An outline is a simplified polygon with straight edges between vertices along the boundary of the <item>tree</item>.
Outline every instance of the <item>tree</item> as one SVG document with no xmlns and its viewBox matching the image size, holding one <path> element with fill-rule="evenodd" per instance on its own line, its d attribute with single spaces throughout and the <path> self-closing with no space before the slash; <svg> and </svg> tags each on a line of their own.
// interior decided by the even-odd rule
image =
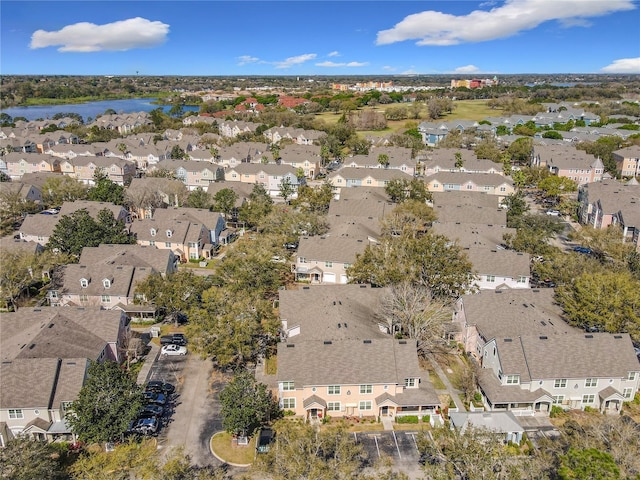
<svg viewBox="0 0 640 480">
<path fill-rule="evenodd" d="M 409 236 L 414 238 L 427 232 L 428 228 L 436 218 L 435 211 L 423 201 L 409 199 L 395 206 L 392 212 L 384 217 L 381 222 L 383 236 Z"/>
<path fill-rule="evenodd" d="M 509 195 L 502 200 L 502 205 L 507 208 L 507 226 L 511 228 L 515 228 L 519 225 L 522 216 L 529 211 L 529 206 L 525 199 L 524 193 L 521 190 Z"/>
<path fill-rule="evenodd" d="M 387 154 L 379 154 L 377 160 L 379 165 L 383 166 L 384 168 L 388 168 L 389 164 L 389 158 Z"/>
<path fill-rule="evenodd" d="M 157 272 L 150 275 L 135 285 L 135 293 L 140 303 L 155 305 L 160 312 L 166 316 L 177 320 L 180 314 L 185 314 L 199 302 L 203 291 L 209 287 L 211 280 L 207 277 L 198 276 L 188 269 L 179 271 L 164 277 Z"/>
<path fill-rule="evenodd" d="M 532 255 L 546 255 L 555 250 L 548 242 L 554 235 L 563 231 L 565 227 L 558 218 L 545 215 L 536 215 L 526 214 L 519 217 L 514 216 L 510 219 L 515 223 L 511 224 L 517 229 L 515 236 L 509 233 L 504 234 L 503 238 L 507 246 L 517 251 L 526 252 Z"/>
<path fill-rule="evenodd" d="M 389 331 L 393 334 L 400 334 L 411 339 L 417 340 L 418 352 L 424 354 L 444 337 L 445 325 L 450 322 L 450 307 L 445 303 L 434 298 L 429 289 L 425 286 L 408 282 L 404 282 L 391 286 L 382 298 L 379 316 L 388 323 Z"/>
<path fill-rule="evenodd" d="M 281 181 L 279 185 L 279 190 L 280 196 L 284 199 L 285 203 L 288 203 L 288 199 L 292 197 L 296 191 L 296 187 L 292 184 L 290 178 L 285 176 Z"/>
<path fill-rule="evenodd" d="M 84 246 L 91 247 L 98 246 L 102 243 L 109 244 L 135 244 L 135 238 L 127 234 L 122 220 L 116 221 L 111 210 L 105 209 L 99 212 L 97 219 L 93 219 L 86 209 L 80 209 L 68 215 L 62 216 L 55 227 L 47 245 L 47 249 L 76 256 L 80 255 Z"/>
<path fill-rule="evenodd" d="M 81 389 L 77 399 L 73 401 L 65 417 L 72 430 L 78 437 L 80 441 L 91 443 L 96 442 L 100 443 L 118 440 L 127 429 L 131 421 L 135 418 L 143 404 L 142 390 L 130 373 L 122 369 L 118 363 L 108 360 L 102 363 L 90 361 L 86 381 Z"/>
<path fill-rule="evenodd" d="M 627 271 L 617 272 L 606 271 L 598 273 L 585 273 L 576 278 L 573 283 L 559 287 L 556 292 L 557 299 L 562 307 L 565 315 L 570 324 L 583 328 L 594 327 L 613 333 L 628 332 L 634 341 L 640 341 L 640 281 L 636 279 Z"/>
<path fill-rule="evenodd" d="M 259 224 L 261 219 L 270 213 L 273 206 L 273 201 L 262 184 L 255 184 L 249 196 L 249 200 L 247 203 L 243 204 L 239 211 L 239 219 L 247 223 L 248 225 L 253 227 Z"/>
<path fill-rule="evenodd" d="M 210 195 L 200 187 L 199 187 L 194 190 L 190 192 L 187 198 L 185 206 L 193 208 L 209 209 L 212 204 Z"/>
<path fill-rule="evenodd" d="M 463 158 L 462 160 L 462 155 L 460 152 L 456 152 L 454 156 L 455 156 L 455 165 L 454 163 L 455 168 L 461 169 L 463 167 L 464 163 Z"/>
<path fill-rule="evenodd" d="M 272 303 L 261 298 L 253 293 L 240 296 L 228 289 L 217 287 L 211 287 L 202 294 L 201 302 L 190 310 L 187 329 L 192 349 L 205 358 L 211 358 L 219 368 L 242 368 L 248 363 L 257 360 L 258 355 L 265 355 L 276 345 L 280 325 L 273 311 Z"/>
<path fill-rule="evenodd" d="M 52 447 L 52 445 L 44 442 L 35 441 L 28 437 L 19 436 L 6 442 L 6 445 L 0 449 L 0 478 L 4 479 L 19 480 L 55 480 L 65 478 L 62 466 L 56 455 L 57 450 Z"/>
<path fill-rule="evenodd" d="M 560 456 L 560 467 L 558 470 L 558 478 L 562 480 L 576 480 L 580 479 L 605 480 L 613 480 L 621 478 L 619 469 L 611 455 L 594 448 L 579 450 L 570 448 L 566 455 Z"/>
<path fill-rule="evenodd" d="M 230 218 L 232 213 L 235 209 L 236 203 L 239 197 L 238 194 L 229 188 L 225 188 L 218 191 L 213 197 L 213 205 L 212 207 L 214 211 L 218 211 L 224 213 L 225 218 Z"/>
<path fill-rule="evenodd" d="M 222 423 L 224 429 L 231 434 L 241 436 L 251 436 L 259 428 L 269 421 L 277 419 L 281 414 L 276 400 L 264 384 L 258 383 L 253 374 L 246 370 L 235 375 L 233 379 L 226 385 L 220 393 L 221 414 L 223 418 Z"/>
<path fill-rule="evenodd" d="M 507 149 L 507 151 L 510 155 L 513 162 L 520 165 L 526 164 L 529 162 L 533 148 L 533 139 L 528 137 L 523 137 L 525 138 L 520 138 L 511 143 Z"/>
<path fill-rule="evenodd" d="M 325 181 L 319 186 L 311 187 L 307 185 L 300 186 L 298 190 L 298 195 L 296 199 L 292 201 L 292 204 L 297 207 L 303 212 L 308 212 L 320 214 L 323 214 L 327 212 L 331 201 L 334 197 L 334 192 L 335 188 L 329 181 Z"/>
<path fill-rule="evenodd" d="M 106 174 L 100 171 L 96 171 L 93 178 L 94 184 L 88 191 L 88 200 L 112 203 L 118 205 L 124 205 L 124 187 L 110 180 Z"/>
<path fill-rule="evenodd" d="M 577 186 L 576 182 L 567 177 L 563 177 L 554 175 L 551 175 L 541 180 L 538 184 L 538 188 L 542 190 L 546 197 L 552 197 L 557 199 L 559 197 L 563 194 L 573 192 L 577 190 Z"/>
<path fill-rule="evenodd" d="M 189 158 L 188 157 L 188 156 L 184 150 L 178 145 L 174 145 L 170 153 L 170 158 L 175 159 L 180 159 L 180 160 Z"/>
<path fill-rule="evenodd" d="M 549 130 L 551 131 L 545 131 L 542 135 L 543 138 L 555 139 L 560 140 L 564 137 L 558 132 L 554 130 Z"/>
<path fill-rule="evenodd" d="M 50 207 L 60 206 L 66 201 L 72 201 L 86 199 L 88 190 L 87 186 L 81 182 L 67 175 L 61 175 L 48 178 L 44 183 L 42 189 L 43 199 L 43 203 Z"/>
<path fill-rule="evenodd" d="M 302 479 L 333 480 L 364 478 L 363 472 L 367 458 L 362 446 L 353 441 L 353 437 L 344 426 L 336 426 L 330 425 L 318 430 L 311 425 L 302 421 L 280 420 L 274 424 L 273 428 L 275 432 L 275 444 L 266 455 L 261 455 L 256 465 L 257 469 L 275 480 Z"/>
<path fill-rule="evenodd" d="M 385 187 L 385 191 L 393 203 L 400 203 L 408 199 L 416 200 L 424 202 L 432 197 L 428 191 L 425 183 L 419 179 L 414 178 L 410 180 L 404 179 L 391 179 Z"/>
<path fill-rule="evenodd" d="M 427 234 L 416 238 L 406 237 L 386 237 L 377 245 L 369 245 L 362 254 L 357 255 L 354 264 L 348 268 L 347 273 L 354 283 L 369 283 L 379 286 L 393 285 L 407 281 L 428 287 L 435 298 L 446 300 L 455 298 L 468 291 L 473 282 L 472 265 L 458 244 L 452 244 L 448 238 L 438 235 Z"/>
<path fill-rule="evenodd" d="M 25 200 L 21 194 L 16 190 L 7 188 L 3 188 L 0 192 L 0 226 L 3 235 L 12 233 L 16 225 L 20 223 L 25 215 L 31 213 L 36 213 L 41 208 L 33 200 Z"/>
</svg>

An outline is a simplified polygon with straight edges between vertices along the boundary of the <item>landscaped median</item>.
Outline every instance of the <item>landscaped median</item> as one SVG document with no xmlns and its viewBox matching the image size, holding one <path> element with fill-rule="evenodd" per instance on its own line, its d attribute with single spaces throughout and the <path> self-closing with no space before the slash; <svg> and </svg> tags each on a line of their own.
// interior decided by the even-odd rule
<svg viewBox="0 0 640 480">
<path fill-rule="evenodd" d="M 220 461 L 229 465 L 240 467 L 250 467 L 254 460 L 256 451 L 256 436 L 252 436 L 247 445 L 238 445 L 232 444 L 232 435 L 226 432 L 217 432 L 211 437 L 210 444 L 211 453 Z"/>
</svg>

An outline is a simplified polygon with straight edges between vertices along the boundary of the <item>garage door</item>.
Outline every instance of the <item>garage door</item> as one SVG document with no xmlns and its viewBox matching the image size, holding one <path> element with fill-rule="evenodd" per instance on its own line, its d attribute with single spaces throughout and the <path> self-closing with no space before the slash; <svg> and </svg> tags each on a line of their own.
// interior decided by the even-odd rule
<svg viewBox="0 0 640 480">
<path fill-rule="evenodd" d="M 340 284 L 347 284 L 348 282 L 348 278 L 346 274 L 341 274 L 340 279 Z"/>
<path fill-rule="evenodd" d="M 335 273 L 324 273 L 323 278 L 323 282 L 326 283 L 336 283 L 336 277 Z"/>
</svg>

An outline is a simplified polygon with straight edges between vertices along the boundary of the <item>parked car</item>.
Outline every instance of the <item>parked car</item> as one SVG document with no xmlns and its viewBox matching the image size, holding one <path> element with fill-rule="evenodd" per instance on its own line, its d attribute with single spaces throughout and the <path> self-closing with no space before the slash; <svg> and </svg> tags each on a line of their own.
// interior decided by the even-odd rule
<svg viewBox="0 0 640 480">
<path fill-rule="evenodd" d="M 152 404 L 146 404 L 143 408 L 138 415 L 138 418 L 161 417 L 164 413 L 164 407 L 160 405 Z"/>
<path fill-rule="evenodd" d="M 295 250 L 298 248 L 299 244 L 296 240 L 295 242 L 288 242 L 283 245 L 287 250 Z"/>
<path fill-rule="evenodd" d="M 562 214 L 557 210 L 547 210 L 546 213 L 547 215 L 552 216 L 559 216 Z"/>
<path fill-rule="evenodd" d="M 187 353 L 187 349 L 186 347 L 174 344 L 169 344 L 171 345 L 164 345 L 161 349 L 161 354 L 167 356 L 186 355 Z"/>
<path fill-rule="evenodd" d="M 151 435 L 157 433 L 159 426 L 159 422 L 157 418 L 153 417 L 147 418 L 139 418 L 134 421 L 130 426 L 128 431 L 131 433 L 135 433 L 145 435 Z"/>
<path fill-rule="evenodd" d="M 161 393 L 143 391 L 144 400 L 147 405 L 158 405 L 164 407 L 167 402 L 167 396 Z"/>
<path fill-rule="evenodd" d="M 577 246 L 573 248 L 573 251 L 576 252 L 586 254 L 591 254 L 592 252 L 592 250 L 586 247 L 581 246 Z"/>
<path fill-rule="evenodd" d="M 145 391 L 153 392 L 158 393 L 162 393 L 166 395 L 170 395 L 174 393 L 175 389 L 174 385 L 160 381 L 149 381 L 145 386 Z"/>
<path fill-rule="evenodd" d="M 186 337 L 181 333 L 172 333 L 174 334 L 165 335 L 161 336 L 160 341 L 161 345 L 179 345 L 183 346 L 187 344 Z"/>
</svg>

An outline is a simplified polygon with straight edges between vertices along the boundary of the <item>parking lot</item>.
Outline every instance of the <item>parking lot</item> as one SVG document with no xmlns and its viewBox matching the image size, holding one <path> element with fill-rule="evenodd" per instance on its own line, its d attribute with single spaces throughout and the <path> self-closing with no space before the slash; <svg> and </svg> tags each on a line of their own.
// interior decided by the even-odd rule
<svg viewBox="0 0 640 480">
<path fill-rule="evenodd" d="M 418 432 L 404 431 L 379 431 L 377 432 L 364 432 L 354 433 L 354 439 L 358 444 L 362 445 L 372 463 L 374 463 L 381 459 L 390 459 L 398 470 L 404 472 L 411 478 L 421 478 L 419 475 L 423 473 L 419 462 L 420 457 L 416 441 Z"/>
</svg>

